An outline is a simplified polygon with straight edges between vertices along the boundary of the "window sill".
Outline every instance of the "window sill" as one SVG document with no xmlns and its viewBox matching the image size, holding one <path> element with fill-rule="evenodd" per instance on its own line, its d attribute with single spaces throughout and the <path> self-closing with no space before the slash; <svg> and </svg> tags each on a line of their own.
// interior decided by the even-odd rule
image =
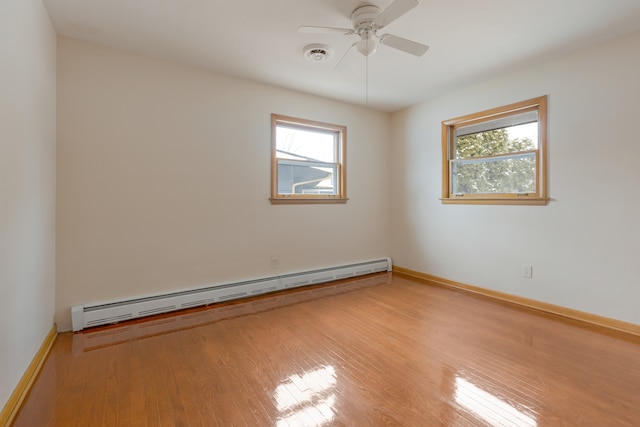
<svg viewBox="0 0 640 427">
<path fill-rule="evenodd" d="M 271 204 L 346 204 L 349 198 L 328 198 L 296 197 L 288 197 L 286 198 L 270 198 Z"/>
<path fill-rule="evenodd" d="M 442 204 L 466 204 L 489 205 L 520 205 L 543 206 L 547 205 L 550 199 L 548 198 L 524 198 L 506 197 L 502 198 L 478 197 L 458 197 L 454 198 L 440 198 Z"/>
</svg>

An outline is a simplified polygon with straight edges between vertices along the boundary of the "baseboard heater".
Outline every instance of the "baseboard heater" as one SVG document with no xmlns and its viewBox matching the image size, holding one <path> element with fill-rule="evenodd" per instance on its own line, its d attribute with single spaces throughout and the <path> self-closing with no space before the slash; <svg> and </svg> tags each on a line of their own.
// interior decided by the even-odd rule
<svg viewBox="0 0 640 427">
<path fill-rule="evenodd" d="M 71 308 L 72 326 L 73 331 L 79 331 L 91 327 L 116 323 L 137 318 L 242 298 L 293 288 L 323 283 L 343 279 L 392 270 L 392 263 L 390 258 L 376 260 L 282 275 L 262 278 L 245 281 L 215 285 L 183 291 L 99 304 L 76 305 Z"/>
</svg>

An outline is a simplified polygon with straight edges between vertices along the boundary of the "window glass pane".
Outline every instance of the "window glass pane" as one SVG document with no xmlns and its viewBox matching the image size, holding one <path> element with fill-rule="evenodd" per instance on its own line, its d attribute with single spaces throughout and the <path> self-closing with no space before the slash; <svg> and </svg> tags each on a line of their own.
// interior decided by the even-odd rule
<svg viewBox="0 0 640 427">
<path fill-rule="evenodd" d="M 278 160 L 278 194 L 313 194 L 336 195 L 337 172 L 338 174 L 337 165 L 321 165 L 304 162 L 288 160 Z"/>
<path fill-rule="evenodd" d="M 538 148 L 538 121 L 520 124 L 511 124 L 505 127 L 461 135 L 456 131 L 457 136 L 456 141 L 456 159 L 466 159 L 484 156 L 489 156 L 535 150 Z"/>
<path fill-rule="evenodd" d="M 288 159 L 294 159 L 327 162 L 336 162 L 337 152 L 337 141 L 336 132 L 302 130 L 283 126 L 276 126 L 276 154 L 277 158 Z"/>
<path fill-rule="evenodd" d="M 536 193 L 536 152 L 490 158 L 452 161 L 452 193 L 457 194 L 480 194 L 503 193 L 507 194 L 522 193 Z"/>
</svg>

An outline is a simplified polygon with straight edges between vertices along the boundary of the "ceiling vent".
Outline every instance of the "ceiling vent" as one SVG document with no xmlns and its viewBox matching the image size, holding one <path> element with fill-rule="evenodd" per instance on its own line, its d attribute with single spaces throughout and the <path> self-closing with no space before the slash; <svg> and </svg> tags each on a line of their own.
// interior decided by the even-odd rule
<svg viewBox="0 0 640 427">
<path fill-rule="evenodd" d="M 313 44 L 307 46 L 303 49 L 304 55 L 308 61 L 316 63 L 325 62 L 332 56 L 333 52 L 328 46 L 319 44 Z"/>
</svg>

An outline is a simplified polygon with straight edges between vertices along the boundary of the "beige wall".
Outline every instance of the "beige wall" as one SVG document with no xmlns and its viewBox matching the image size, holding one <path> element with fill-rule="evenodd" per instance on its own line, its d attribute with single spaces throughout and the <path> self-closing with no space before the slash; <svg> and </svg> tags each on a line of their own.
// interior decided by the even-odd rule
<svg viewBox="0 0 640 427">
<path fill-rule="evenodd" d="M 392 203 L 394 207 L 392 255 L 397 265 L 456 281 L 530 298 L 625 321 L 640 324 L 640 283 L 637 272 L 640 238 L 640 200 L 636 195 L 640 181 L 638 127 L 640 112 L 640 37 L 638 33 L 555 60 L 499 76 L 455 91 L 395 114 L 392 118 L 393 161 Z M 443 205 L 438 200 L 441 195 L 441 121 L 545 94 L 549 95 L 549 188 L 552 201 L 547 207 Z M 522 264 L 533 264 L 533 279 L 521 278 Z"/>
<path fill-rule="evenodd" d="M 55 192 L 55 93 L 56 36 L 45 9 L 39 0 L 0 2 L 0 254 L 0 409 L 4 406 L 53 324 L 54 302 Z"/>
<path fill-rule="evenodd" d="M 101 302 L 389 256 L 390 222 L 388 161 L 389 115 L 333 101 L 232 78 L 60 37 L 58 44 L 58 165 L 56 322 L 61 330 L 70 329 L 70 307 L 77 304 Z M 348 203 L 344 205 L 322 205 L 276 206 L 270 204 L 270 113 L 282 114 L 348 126 Z M 271 256 L 280 256 L 280 270 L 271 270 Z"/>
</svg>

